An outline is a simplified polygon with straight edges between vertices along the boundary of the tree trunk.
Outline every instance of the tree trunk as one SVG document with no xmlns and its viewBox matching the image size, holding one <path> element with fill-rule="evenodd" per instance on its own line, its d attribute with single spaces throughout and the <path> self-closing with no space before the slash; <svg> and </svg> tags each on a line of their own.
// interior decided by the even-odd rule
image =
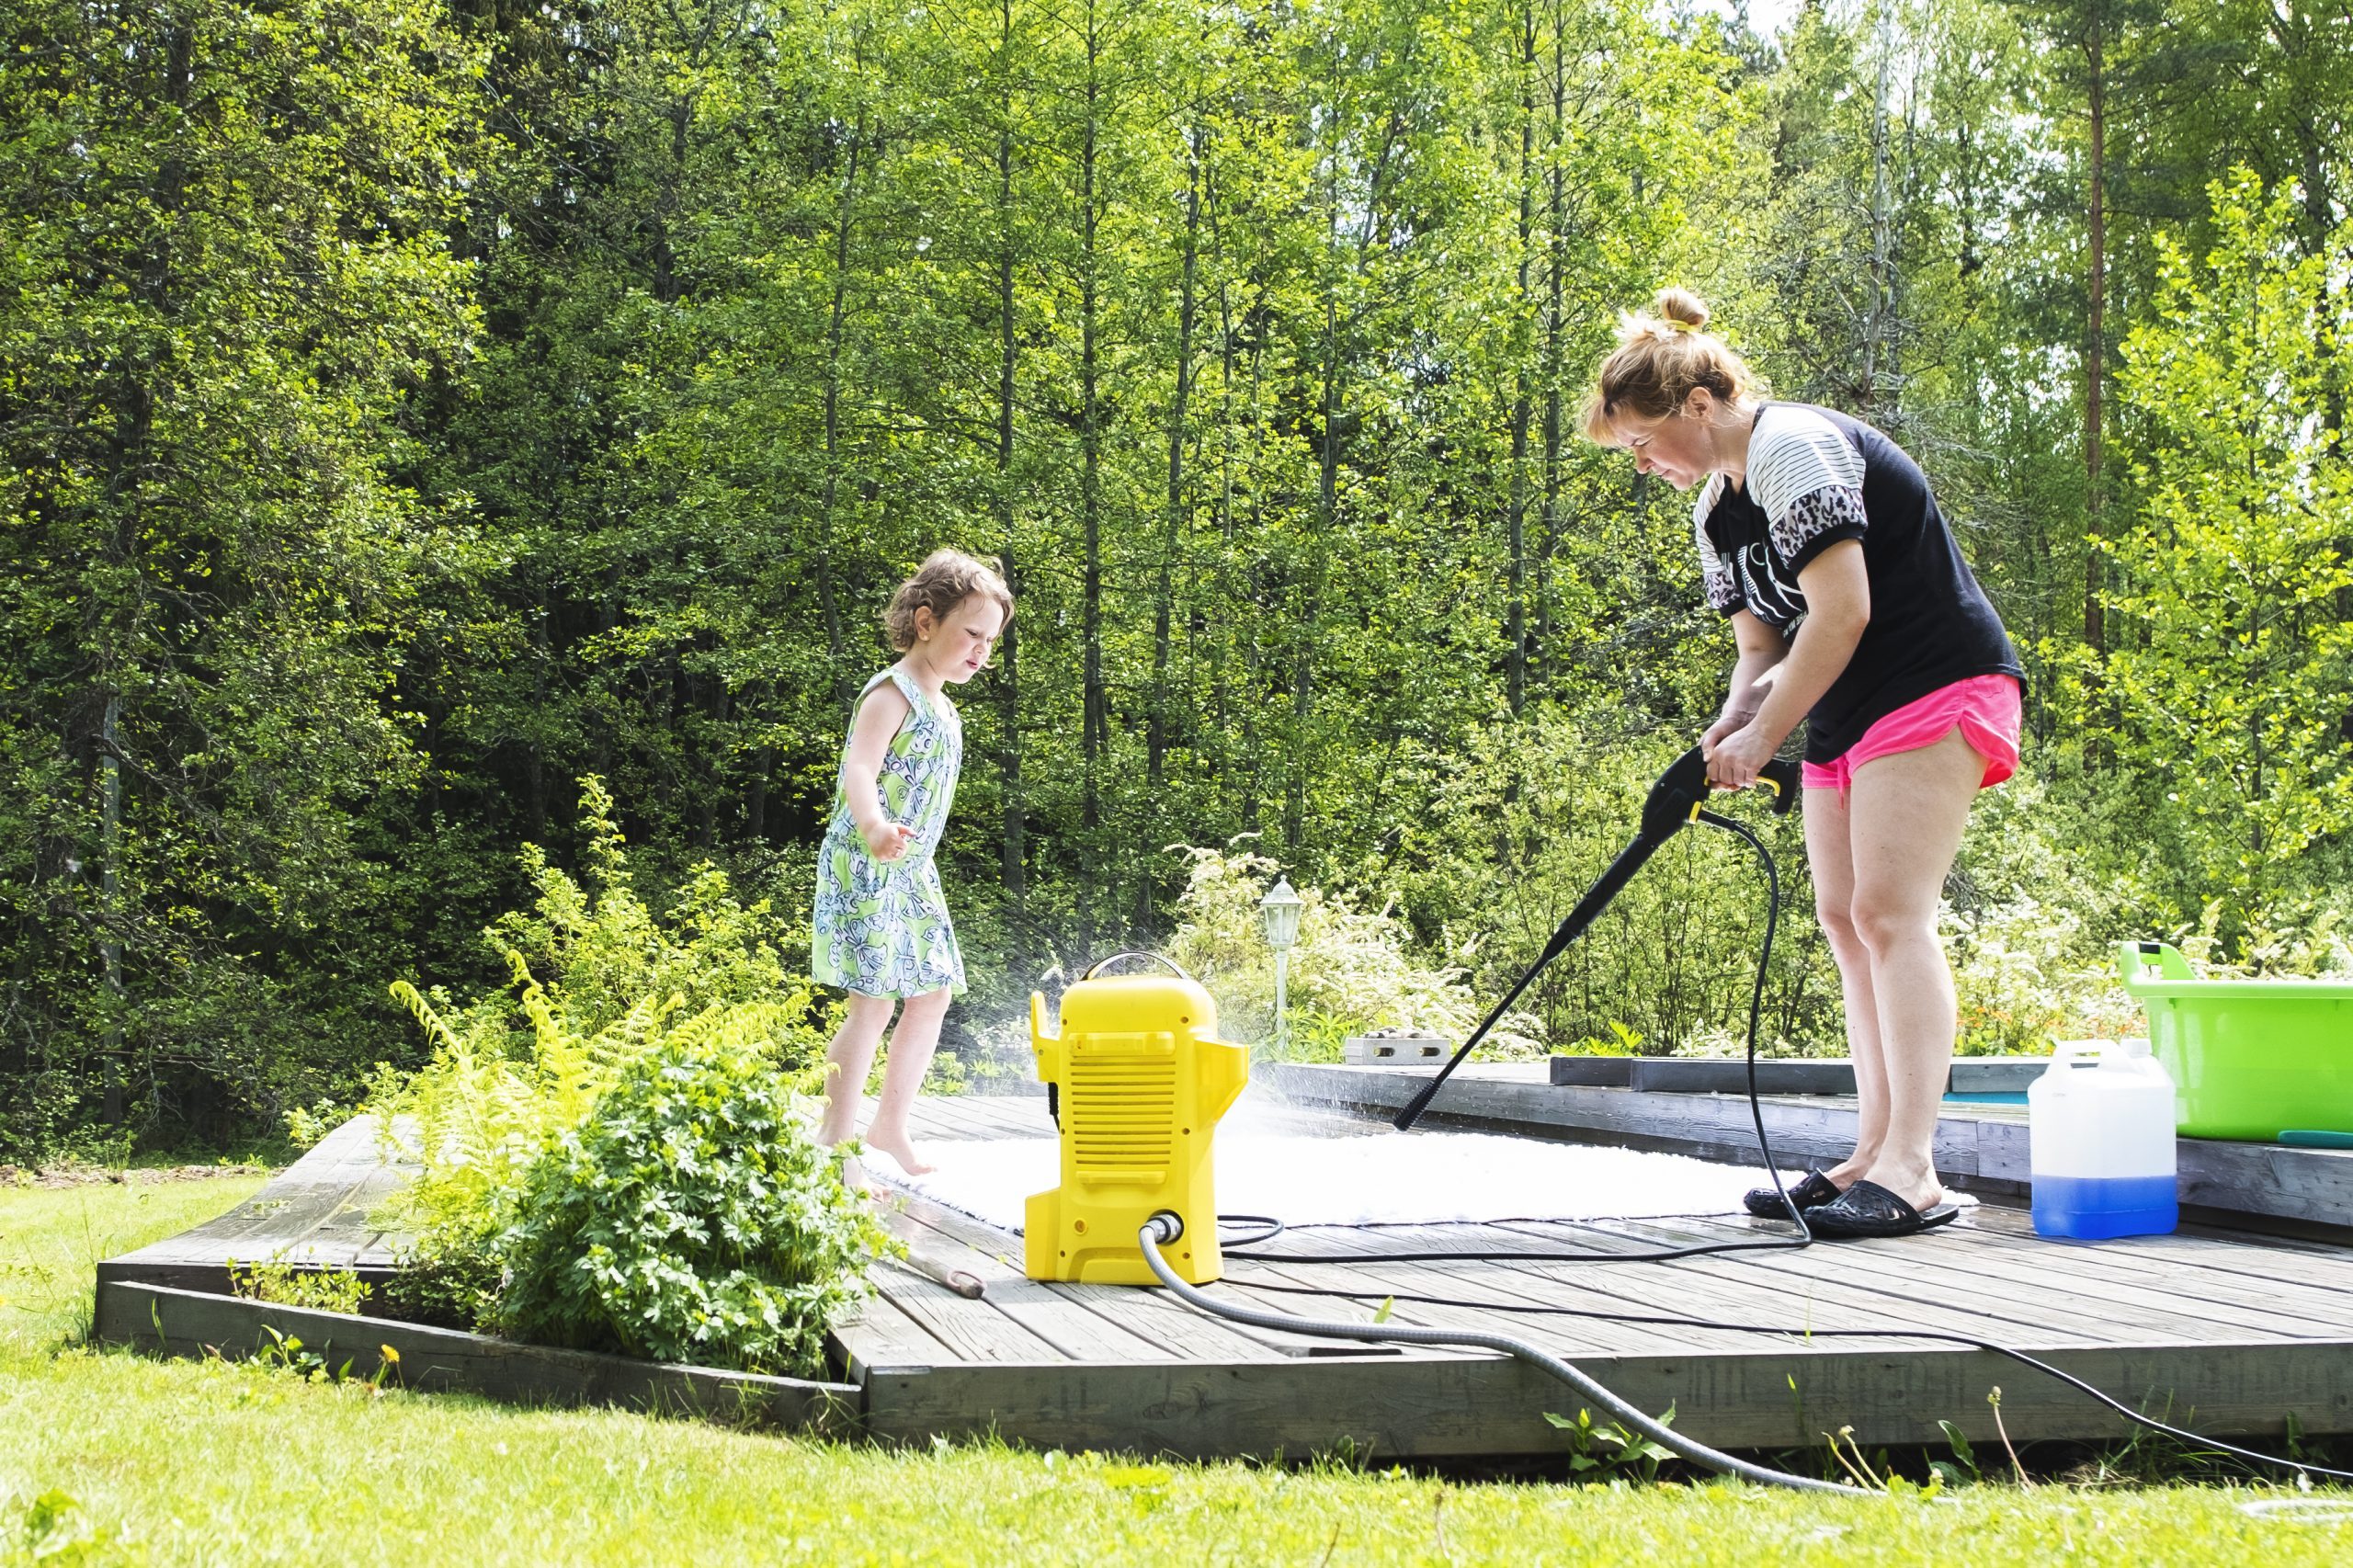
<svg viewBox="0 0 2353 1568">
<path fill-rule="evenodd" d="M 997 393 L 996 492 L 998 530 L 1004 544 L 1001 562 L 1008 588 L 1019 598 L 1019 580 L 1011 471 L 1015 447 L 1014 408 L 1017 358 L 1016 328 L 1013 190 L 1013 99 L 1009 84 L 1002 99 L 997 153 L 997 292 L 1000 357 Z M 1002 881 L 1017 917 L 1026 906 L 1026 812 L 1023 797 L 1018 622 L 1007 622 L 1000 644 L 1001 773 L 1000 865 Z M 1001 0 L 1001 59 L 1010 56 L 1013 36 L 1012 0 Z"/>
<path fill-rule="evenodd" d="M 1220 475 L 1216 506 L 1218 542 L 1215 574 L 1218 597 L 1230 605 L 1234 601 L 1231 582 L 1236 420 L 1234 412 L 1235 333 L 1229 281 L 1224 265 L 1219 266 L 1217 278 L 1220 351 Z M 1225 778 L 1229 718 L 1228 657 L 1232 642 L 1222 627 L 1211 628 L 1211 729 L 1213 777 Z M 1214 167 L 1204 170 L 1205 209 L 1212 245 L 1222 264 L 1223 255 L 1218 225 L 1217 188 Z"/>
<path fill-rule="evenodd" d="M 777 757 L 773 745 L 763 744 L 755 750 L 753 756 L 754 772 L 746 790 L 745 824 L 746 839 L 756 846 L 764 841 L 767 834 L 766 816 L 770 776 L 776 765 Z M 763 687 L 761 707 L 767 707 L 767 689 Z"/>
<path fill-rule="evenodd" d="M 1097 199 L 1100 85 L 1096 6 L 1089 0 L 1086 26 L 1086 114 L 1081 151 L 1080 365 L 1081 509 L 1083 532 L 1082 635 L 1083 642 L 1082 821 L 1090 831 L 1101 822 L 1100 765 L 1108 743 L 1108 696 L 1102 650 L 1102 542 L 1101 539 L 1097 257 L 1098 217 Z"/>
<path fill-rule="evenodd" d="M 2086 530 L 2085 569 L 2084 639 L 2094 653 L 2104 651 L 2103 566 L 2099 545 L 2104 503 L 2102 489 L 2102 434 L 2103 430 L 2105 233 L 2104 181 L 2105 93 L 2102 40 L 2097 16 L 2093 17 L 2086 43 L 2089 81 L 2089 268 L 2086 390 Z"/>
<path fill-rule="evenodd" d="M 825 475 L 816 574 L 820 602 L 827 637 L 831 684 L 835 703 L 846 709 L 856 698 L 856 687 L 846 669 L 846 650 L 833 559 L 836 509 L 840 478 L 840 413 L 841 367 L 845 333 L 848 256 L 851 242 L 856 186 L 866 139 L 866 124 L 862 115 L 853 129 L 837 213 L 824 395 Z"/>
<path fill-rule="evenodd" d="M 122 827 L 119 746 L 120 699 L 117 691 L 107 692 L 101 724 L 99 764 L 101 778 L 101 956 L 108 1003 L 103 1115 L 108 1127 L 120 1127 L 124 1122 L 126 1070 L 123 1016 L 126 995 L 123 969 L 120 859 Z"/>
<path fill-rule="evenodd" d="M 1872 121 L 1873 177 L 1870 202 L 1871 253 L 1870 262 L 1870 302 L 1865 317 L 1861 402 L 1875 423 L 1892 429 L 1893 324 L 1891 318 L 1893 293 L 1889 166 L 1890 150 L 1889 101 L 1893 51 L 1892 6 L 1880 6 L 1876 42 L 1879 58 Z"/>
<path fill-rule="evenodd" d="M 1527 681 L 1527 587 L 1529 575 L 1526 532 L 1528 448 L 1532 410 L 1531 372 L 1520 329 L 1529 320 L 1533 209 L 1534 82 L 1537 20 L 1532 0 L 1523 17 L 1519 102 L 1520 113 L 1518 250 L 1514 327 L 1515 397 L 1513 402 L 1507 541 L 1508 557 L 1506 695 L 1509 712 L 1518 717 L 1525 708 Z"/>
<path fill-rule="evenodd" d="M 1155 799 L 1164 780 L 1169 727 L 1167 720 L 1174 564 L 1180 548 L 1186 479 L 1184 460 L 1192 379 L 1193 340 L 1197 310 L 1196 289 L 1199 231 L 1200 217 L 1200 135 L 1197 130 L 1189 137 L 1188 187 L 1179 308 L 1176 383 L 1173 392 L 1169 427 L 1166 507 L 1156 591 L 1153 699 L 1148 728 L 1147 778 Z"/>
<path fill-rule="evenodd" d="M 151 465 L 160 364 L 133 362 L 122 369 L 123 434 L 114 466 L 113 483 L 128 493 L 113 512 L 102 548 L 113 584 L 95 606 L 97 733 L 78 737 L 74 747 L 94 760 L 99 786 L 99 953 L 108 1002 L 103 1066 L 102 1117 L 110 1128 L 125 1124 L 128 1084 L 125 880 L 123 861 L 122 691 L 130 685 L 145 619 L 145 582 L 138 553 L 147 526 L 142 512 L 143 474 Z M 155 199 L 161 233 L 139 268 L 139 295 L 160 323 L 173 323 L 174 233 L 186 199 L 186 168 L 176 150 L 165 154 L 157 170 Z M 188 27 L 167 28 L 161 97 L 174 108 L 173 121 L 184 123 L 193 94 L 193 40 Z"/>
<path fill-rule="evenodd" d="M 1549 648 L 1551 641 L 1549 565 L 1562 536 L 1563 412 L 1563 408 L 1565 243 L 1563 232 L 1566 220 L 1564 176 L 1559 157 L 1565 140 L 1565 53 L 1560 6 L 1557 0 L 1552 9 L 1552 122 L 1549 142 L 1548 290 L 1542 366 L 1546 390 L 1542 427 L 1544 487 L 1541 536 L 1537 553 L 1535 638 L 1538 649 Z"/>
</svg>

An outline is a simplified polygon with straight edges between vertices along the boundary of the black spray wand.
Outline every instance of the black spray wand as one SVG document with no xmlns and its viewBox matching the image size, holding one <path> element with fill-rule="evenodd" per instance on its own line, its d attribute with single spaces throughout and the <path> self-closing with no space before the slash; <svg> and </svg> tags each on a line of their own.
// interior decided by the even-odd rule
<svg viewBox="0 0 2353 1568">
<path fill-rule="evenodd" d="M 1540 954 L 1436 1075 L 1392 1120 L 1397 1130 L 1410 1130 L 1440 1087 L 1552 960 L 1576 940 L 1661 846 L 1699 813 L 1711 795 L 1706 761 L 1696 745 L 1677 758 L 1654 782 L 1644 803 L 1639 832 L 1564 918 Z M 1766 764 L 1756 781 L 1775 791 L 1774 812 L 1785 815 L 1797 801 L 1800 769 L 1795 761 L 1777 758 Z"/>
</svg>

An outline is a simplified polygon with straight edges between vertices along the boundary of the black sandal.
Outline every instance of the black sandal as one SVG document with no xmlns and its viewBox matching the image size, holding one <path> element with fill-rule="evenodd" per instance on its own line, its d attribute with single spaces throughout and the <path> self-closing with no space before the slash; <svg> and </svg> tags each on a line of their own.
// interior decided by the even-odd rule
<svg viewBox="0 0 2353 1568">
<path fill-rule="evenodd" d="M 1841 1196 L 1841 1190 L 1825 1176 L 1817 1170 L 1810 1170 L 1802 1181 L 1787 1188 L 1788 1201 L 1801 1210 L 1814 1210 L 1832 1202 Z M 1752 1188 L 1744 1198 L 1744 1206 L 1751 1216 L 1767 1219 L 1788 1219 L 1790 1214 L 1781 1191 L 1770 1187 Z"/>
<path fill-rule="evenodd" d="M 1846 1239 L 1897 1237 L 1913 1234 L 1949 1223 L 1959 1217 L 1959 1208 L 1948 1203 L 1937 1205 L 1923 1213 L 1890 1189 L 1867 1180 L 1859 1180 L 1836 1200 L 1811 1211 L 1806 1217 L 1807 1225 L 1817 1237 Z"/>
</svg>

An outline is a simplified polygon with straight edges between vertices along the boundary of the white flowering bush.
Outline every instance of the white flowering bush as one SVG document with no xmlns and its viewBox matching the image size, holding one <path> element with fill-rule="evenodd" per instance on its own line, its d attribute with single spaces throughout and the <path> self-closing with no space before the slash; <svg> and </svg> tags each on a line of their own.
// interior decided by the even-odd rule
<svg viewBox="0 0 2353 1568">
<path fill-rule="evenodd" d="M 1493 1003 L 1472 994 L 1462 967 L 1415 956 L 1409 931 L 1390 905 L 1374 912 L 1357 909 L 1347 898 L 1303 887 L 1299 937 L 1289 962 L 1290 1054 L 1298 1061 L 1337 1061 L 1345 1037 L 1386 1027 L 1462 1040 Z M 1258 904 L 1277 876 L 1273 860 L 1231 844 L 1223 848 L 1182 846 L 1192 866 L 1176 911 L 1179 925 L 1164 950 L 1204 983 L 1219 1005 L 1222 1030 L 1230 1039 L 1264 1041 L 1273 1034 L 1274 957 L 1264 937 Z M 1541 1051 L 1541 1026 L 1532 1016 L 1507 1014 L 1489 1038 L 1494 1057 L 1533 1056 Z"/>
</svg>

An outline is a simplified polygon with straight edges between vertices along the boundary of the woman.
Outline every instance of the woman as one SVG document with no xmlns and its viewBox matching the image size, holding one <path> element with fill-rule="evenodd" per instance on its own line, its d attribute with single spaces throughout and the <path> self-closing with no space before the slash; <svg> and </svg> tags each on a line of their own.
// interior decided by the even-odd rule
<svg viewBox="0 0 2353 1568">
<path fill-rule="evenodd" d="M 1856 1151 L 1829 1172 L 1812 1172 L 1790 1192 L 1817 1235 L 1904 1235 L 1951 1221 L 1931 1152 L 1957 1027 L 1953 983 L 1934 928 L 1938 899 L 1977 790 L 2006 779 L 2018 765 L 2023 670 L 1997 615 L 1966 564 L 1917 465 L 1879 431 L 1834 410 L 1760 400 L 1742 359 L 1705 328 L 1708 310 L 1688 291 L 1666 289 L 1650 314 L 1629 317 L 1586 403 L 1586 434 L 1632 454 L 1637 469 L 1699 494 L 1692 516 L 1708 602 L 1732 620 L 1737 654 L 1723 710 L 1700 740 L 1714 785 L 1745 789 L 1804 717 L 1804 825 L 1821 921 L 1840 972 L 1860 1108 Z M 1749 1194 L 1749 1211 L 1768 1218 L 1786 1212 L 1770 1187 Z"/>
</svg>

